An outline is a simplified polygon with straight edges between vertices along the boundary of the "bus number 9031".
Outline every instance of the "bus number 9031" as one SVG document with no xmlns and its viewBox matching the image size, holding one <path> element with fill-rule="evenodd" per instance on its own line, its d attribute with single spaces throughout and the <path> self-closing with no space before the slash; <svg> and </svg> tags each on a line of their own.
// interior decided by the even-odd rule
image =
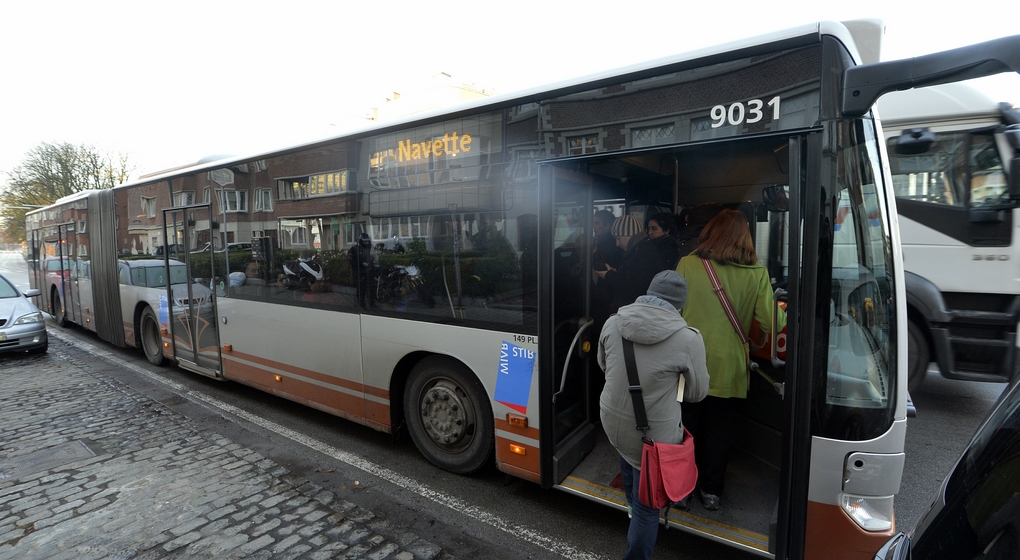
<svg viewBox="0 0 1020 560">
<path fill-rule="evenodd" d="M 712 128 L 719 128 L 725 124 L 734 125 L 739 125 L 744 123 L 751 124 L 761 121 L 766 113 L 762 110 L 766 103 L 758 99 L 753 99 L 746 102 L 736 102 L 730 105 L 728 109 L 723 105 L 717 105 L 711 108 Z M 780 96 L 775 96 L 767 102 L 767 106 L 772 109 L 772 121 L 778 120 L 780 115 Z"/>
</svg>

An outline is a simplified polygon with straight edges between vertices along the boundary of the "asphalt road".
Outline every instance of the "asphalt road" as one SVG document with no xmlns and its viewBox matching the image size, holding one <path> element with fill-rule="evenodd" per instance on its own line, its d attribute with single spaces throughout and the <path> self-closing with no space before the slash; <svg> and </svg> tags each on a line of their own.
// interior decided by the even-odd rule
<svg viewBox="0 0 1020 560">
<path fill-rule="evenodd" d="M 621 513 L 557 491 L 543 490 L 534 484 L 501 474 L 492 467 L 473 477 L 457 476 L 434 468 L 422 458 L 408 438 L 396 441 L 386 434 L 232 383 L 219 382 L 173 368 L 153 368 L 138 352 L 109 346 L 82 329 L 50 328 L 64 340 L 97 347 L 126 364 L 121 380 L 144 393 L 163 394 L 167 389 L 164 379 L 186 397 L 176 407 L 221 432 L 240 441 L 320 485 L 354 490 L 362 506 L 398 518 L 409 515 L 435 518 L 437 534 L 426 537 L 458 555 L 456 550 L 500 551 L 499 557 L 542 558 L 612 558 L 622 556 L 628 522 Z M 899 528 L 908 529 L 927 508 L 940 483 L 1005 385 L 952 382 L 932 373 L 913 398 L 919 417 L 908 420 L 906 468 L 896 504 Z M 661 532 L 655 555 L 660 559 L 689 559 L 756 558 L 701 538 L 674 530 Z M 20 255 L 0 252 L 0 272 L 13 278 L 19 288 L 27 289 L 27 271 Z M 330 450 L 340 450 L 364 459 L 373 467 L 350 461 Z M 226 403 L 226 408 L 210 405 L 211 401 Z"/>
<path fill-rule="evenodd" d="M 917 417 L 909 419 L 905 444 L 906 460 L 900 492 L 895 501 L 898 529 L 905 530 L 911 528 L 928 509 L 936 492 L 979 426 L 1007 385 L 1003 383 L 981 383 L 947 380 L 932 365 L 926 379 L 916 394 L 911 395 L 917 410 Z"/>
</svg>

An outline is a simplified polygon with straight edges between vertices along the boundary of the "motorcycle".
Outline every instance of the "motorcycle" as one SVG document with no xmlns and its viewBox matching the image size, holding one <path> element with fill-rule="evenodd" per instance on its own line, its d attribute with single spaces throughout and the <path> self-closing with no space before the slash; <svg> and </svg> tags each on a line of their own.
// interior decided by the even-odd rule
<svg viewBox="0 0 1020 560">
<path fill-rule="evenodd" d="M 414 295 L 418 301 L 429 307 L 434 307 L 435 301 L 425 284 L 418 267 L 413 266 L 394 265 L 381 270 L 377 280 L 376 300 L 383 303 L 393 300 L 410 300 Z"/>
<path fill-rule="evenodd" d="M 302 252 L 297 261 L 286 261 L 282 264 L 284 273 L 283 282 L 287 289 L 302 289 L 309 290 L 312 284 L 322 280 L 323 276 L 323 272 L 322 268 L 318 263 L 314 262 L 315 254 L 310 254 L 306 252 Z"/>
</svg>

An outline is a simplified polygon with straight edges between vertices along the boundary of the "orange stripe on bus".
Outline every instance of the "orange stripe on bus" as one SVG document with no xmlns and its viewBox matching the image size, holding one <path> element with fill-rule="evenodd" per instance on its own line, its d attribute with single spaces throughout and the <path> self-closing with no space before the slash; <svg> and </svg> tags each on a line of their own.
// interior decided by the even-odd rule
<svg viewBox="0 0 1020 560">
<path fill-rule="evenodd" d="M 277 374 L 248 364 L 235 361 L 229 357 L 224 357 L 224 376 L 231 380 L 249 385 L 257 388 L 336 415 L 363 423 L 383 431 L 390 431 L 389 405 L 372 403 L 372 416 L 366 416 L 366 409 L 370 404 L 364 398 L 346 393 L 339 390 L 304 381 L 285 375 L 280 375 L 280 381 L 275 380 Z"/>
<path fill-rule="evenodd" d="M 268 368 L 272 368 L 335 385 L 360 393 L 364 393 L 386 399 L 390 398 L 388 390 L 368 386 L 342 378 L 303 368 L 297 367 L 272 360 L 241 352 L 235 349 L 228 353 L 223 353 L 224 369 L 228 360 L 243 360 L 264 366 Z"/>
<path fill-rule="evenodd" d="M 529 427 L 523 429 L 511 426 L 505 419 L 495 418 L 494 423 L 495 429 L 517 434 L 519 434 L 529 439 L 539 440 L 539 430 L 533 427 Z"/>
<path fill-rule="evenodd" d="M 881 532 L 871 532 L 862 530 L 839 506 L 810 501 L 807 505 L 807 516 L 805 538 L 805 558 L 833 560 L 872 560 L 876 551 L 895 533 L 895 523 L 892 530 Z"/>
</svg>

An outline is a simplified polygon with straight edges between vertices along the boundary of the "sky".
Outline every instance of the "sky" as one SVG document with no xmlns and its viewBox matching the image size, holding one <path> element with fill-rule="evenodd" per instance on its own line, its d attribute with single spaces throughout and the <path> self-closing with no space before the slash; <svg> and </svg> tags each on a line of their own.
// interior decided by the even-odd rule
<svg viewBox="0 0 1020 560">
<path fill-rule="evenodd" d="M 678 2 L 674 0 L 628 0 L 619 4 L 550 0 L 339 1 L 185 0 L 158 2 L 105 0 L 3 2 L 0 19 L 0 181 L 40 142 L 90 144 L 105 153 L 125 153 L 136 166 L 136 175 L 188 164 L 213 154 L 250 155 L 326 137 L 367 124 L 359 117 L 389 94 L 438 72 L 504 94 L 822 20 L 882 19 L 886 26 L 881 60 L 907 58 L 1018 33 L 1014 3 L 997 0 L 971 3 L 911 3 L 894 0 L 747 2 Z M 996 100 L 1020 103 L 1020 75 L 975 80 L 974 85 Z"/>
</svg>

